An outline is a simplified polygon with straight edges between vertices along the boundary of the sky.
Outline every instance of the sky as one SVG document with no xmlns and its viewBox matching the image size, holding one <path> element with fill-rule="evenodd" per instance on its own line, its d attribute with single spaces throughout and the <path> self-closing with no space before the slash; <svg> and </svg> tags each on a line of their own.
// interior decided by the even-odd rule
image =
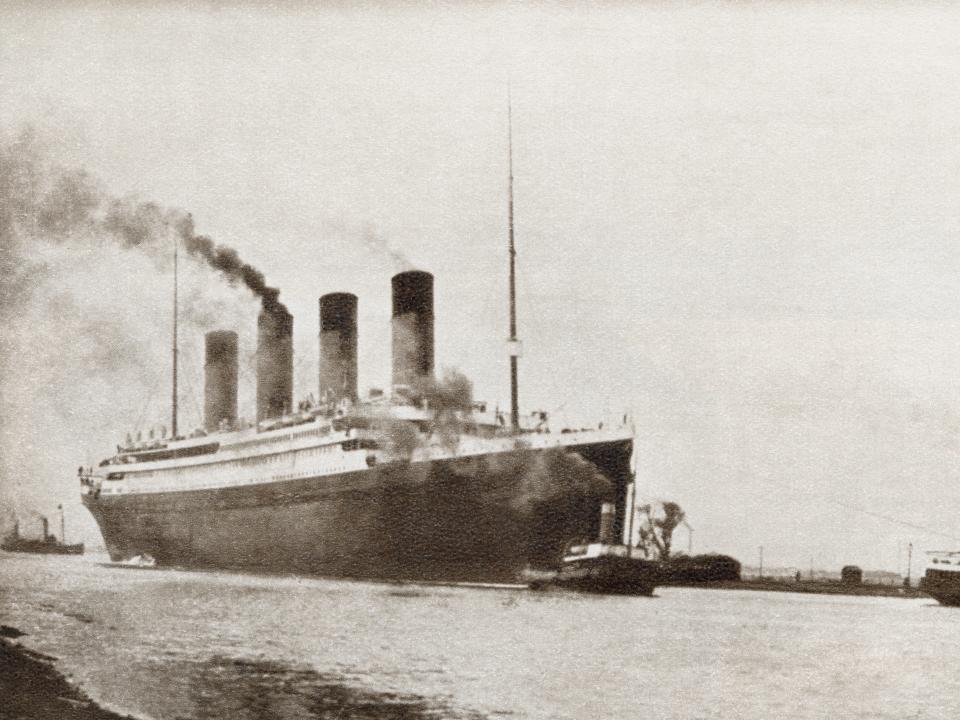
<svg viewBox="0 0 960 720">
<path fill-rule="evenodd" d="M 427 269 L 436 276 L 436 365 L 459 368 L 473 380 L 475 397 L 507 407 L 507 103 L 512 104 L 522 408 L 549 410 L 560 424 L 592 423 L 606 414 L 631 412 L 636 424 L 636 468 L 644 494 L 681 503 L 691 524 L 693 552 L 719 551 L 754 565 L 762 544 L 765 565 L 905 570 L 907 543 L 914 543 L 915 573 L 923 550 L 960 547 L 960 381 L 960 83 L 960 7 L 930 3 L 330 3 L 318 8 L 306 3 L 4 3 L 0 11 L 0 140 L 8 147 L 28 129 L 48 174 L 83 169 L 109 197 L 134 198 L 191 213 L 198 232 L 224 243 L 265 273 L 295 317 L 296 396 L 316 390 L 318 296 L 350 290 L 359 296 L 360 388 L 389 383 L 389 278 L 403 266 Z M 97 528 L 78 502 L 75 468 L 108 455 L 128 431 L 169 424 L 169 263 L 160 250 L 140 254 L 99 241 L 17 243 L 7 234 L 1 262 L 3 290 L 0 503 L 51 515 L 60 502 L 76 535 L 95 542 Z M 203 330 L 224 327 L 239 330 L 243 358 L 254 352 L 256 303 L 247 292 L 188 262 L 181 287 L 192 317 L 182 329 L 183 426 L 200 424 Z M 241 369 L 241 410 L 252 414 L 252 373 Z"/>
</svg>

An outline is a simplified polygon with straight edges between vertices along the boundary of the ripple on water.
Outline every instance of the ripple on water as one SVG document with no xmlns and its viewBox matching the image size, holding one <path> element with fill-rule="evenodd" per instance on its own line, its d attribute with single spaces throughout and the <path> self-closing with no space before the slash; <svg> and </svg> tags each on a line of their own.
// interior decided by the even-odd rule
<svg viewBox="0 0 960 720">
<path fill-rule="evenodd" d="M 59 658 L 58 666 L 95 698 L 119 710 L 155 720 L 192 720 L 196 718 L 451 718 L 508 717 L 543 720 L 598 717 L 625 720 L 643 716 L 677 720 L 692 718 L 760 720 L 786 716 L 799 720 L 841 719 L 960 718 L 960 690 L 954 672 L 960 661 L 960 611 L 941 608 L 930 599 L 843 597 L 666 588 L 654 598 L 604 598 L 559 593 L 539 595 L 514 591 L 351 582 L 312 578 L 254 576 L 237 573 L 113 570 L 79 560 L 0 557 L 0 622 L 27 632 L 25 646 Z"/>
</svg>

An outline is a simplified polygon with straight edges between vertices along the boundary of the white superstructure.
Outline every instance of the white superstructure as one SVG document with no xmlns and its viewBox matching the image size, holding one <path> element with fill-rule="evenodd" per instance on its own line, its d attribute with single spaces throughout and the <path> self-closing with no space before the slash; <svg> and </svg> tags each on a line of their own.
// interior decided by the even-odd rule
<svg viewBox="0 0 960 720">
<path fill-rule="evenodd" d="M 511 452 L 520 449 L 539 450 L 631 438 L 633 433 L 625 418 L 616 425 L 600 423 L 598 428 L 550 432 L 545 425 L 518 435 L 497 432 L 496 425 L 470 423 L 454 442 L 430 431 L 430 418 L 424 411 L 415 411 L 417 418 L 407 413 L 400 422 L 419 428 L 416 447 L 404 456 L 390 446 L 389 431 L 378 425 L 384 417 L 357 415 L 331 419 L 321 416 L 291 417 L 274 423 L 277 427 L 267 430 L 251 427 L 233 432 L 213 433 L 189 439 L 154 443 L 134 448 L 123 448 L 94 471 L 81 472 L 83 494 L 104 495 L 152 494 L 228 488 L 361 472 L 375 466 L 400 460 L 414 464 Z"/>
</svg>

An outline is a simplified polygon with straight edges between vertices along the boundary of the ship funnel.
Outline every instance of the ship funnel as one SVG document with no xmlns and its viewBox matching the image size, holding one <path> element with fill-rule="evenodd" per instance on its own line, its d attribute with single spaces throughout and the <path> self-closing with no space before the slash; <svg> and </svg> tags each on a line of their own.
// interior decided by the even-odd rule
<svg viewBox="0 0 960 720">
<path fill-rule="evenodd" d="M 329 293 L 319 298 L 319 338 L 320 354 L 319 377 L 319 398 L 321 402 L 336 403 L 345 398 L 357 402 L 357 297 L 349 293 Z"/>
<path fill-rule="evenodd" d="M 609 544 L 613 543 L 614 535 L 614 523 L 616 515 L 616 507 L 613 503 L 605 502 L 601 506 L 601 511 L 599 535 L 599 543 Z"/>
<path fill-rule="evenodd" d="M 293 393 L 293 351 L 292 332 L 293 318 L 285 309 L 277 308 L 269 310 L 262 310 L 258 318 L 257 375 L 257 421 L 279 417 L 291 410 Z"/>
<path fill-rule="evenodd" d="M 43 538 L 46 542 L 49 536 L 49 523 L 47 517 L 41 516 L 42 525 L 43 531 Z"/>
<path fill-rule="evenodd" d="M 236 332 L 228 331 L 215 331 L 205 334 L 205 364 L 204 427 L 207 432 L 215 432 L 224 419 L 232 426 L 236 422 L 237 416 L 238 350 L 238 337 Z"/>
<path fill-rule="evenodd" d="M 392 277 L 392 381 L 394 385 L 414 385 L 419 378 L 432 377 L 434 364 L 433 275 L 423 271 L 406 271 Z"/>
</svg>

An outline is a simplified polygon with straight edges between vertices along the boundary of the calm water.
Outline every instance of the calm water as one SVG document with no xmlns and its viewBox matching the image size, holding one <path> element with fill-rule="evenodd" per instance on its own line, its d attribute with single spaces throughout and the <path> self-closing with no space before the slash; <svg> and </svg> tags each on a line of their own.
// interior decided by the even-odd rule
<svg viewBox="0 0 960 720">
<path fill-rule="evenodd" d="M 519 591 L 350 582 L 320 579 L 164 570 L 117 569 L 99 565 L 106 557 L 62 558 L 0 553 L 0 621 L 31 633 L 22 640 L 28 647 L 60 658 L 60 664 L 91 696 L 110 707 L 157 720 L 187 718 L 659 718 L 960 718 L 960 610 L 941 608 L 934 601 L 663 588 L 655 598 L 599 597 Z"/>
</svg>

